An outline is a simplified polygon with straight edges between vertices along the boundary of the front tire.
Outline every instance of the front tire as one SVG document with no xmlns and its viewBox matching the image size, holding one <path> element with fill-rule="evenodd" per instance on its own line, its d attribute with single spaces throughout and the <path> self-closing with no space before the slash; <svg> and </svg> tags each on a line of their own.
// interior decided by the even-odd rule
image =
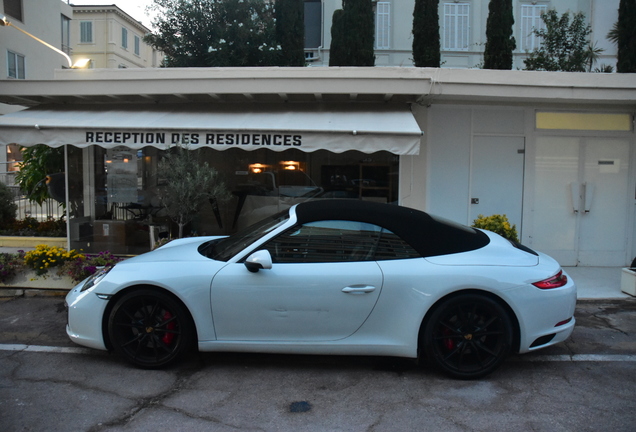
<svg viewBox="0 0 636 432">
<path fill-rule="evenodd" d="M 166 366 L 178 360 L 192 347 L 194 338 L 194 328 L 189 314 L 182 304 L 165 293 L 147 289 L 130 292 L 117 301 L 110 314 L 108 322 L 108 333 L 114 349 L 122 355 L 126 360 L 135 365 L 143 368 L 152 369 Z"/>
<path fill-rule="evenodd" d="M 447 374 L 455 378 L 466 379 L 480 378 L 489 374 L 498 368 L 511 351 L 513 337 L 512 324 L 507 311 L 495 299 L 477 294 L 463 294 L 445 300 L 434 309 L 425 327 L 423 337 L 424 349 L 429 360 Z"/>
</svg>

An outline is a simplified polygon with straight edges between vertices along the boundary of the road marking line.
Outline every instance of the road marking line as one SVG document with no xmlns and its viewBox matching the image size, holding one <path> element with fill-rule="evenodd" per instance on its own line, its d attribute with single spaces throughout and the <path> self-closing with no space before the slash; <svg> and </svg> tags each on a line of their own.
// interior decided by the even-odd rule
<svg viewBox="0 0 636 432">
<path fill-rule="evenodd" d="M 555 355 L 533 356 L 519 356 L 518 361 L 541 362 L 586 362 L 584 361 L 593 362 L 636 362 L 636 355 L 624 354 L 576 354 L 572 355 Z"/>
<path fill-rule="evenodd" d="M 75 347 L 65 347 L 43 346 L 36 345 L 16 344 L 0 344 L 0 351 L 15 351 L 38 352 L 58 353 L 73 354 L 88 354 L 100 352 L 97 350 L 92 350 L 87 348 Z"/>
<path fill-rule="evenodd" d="M 575 354 L 573 355 L 535 355 L 531 356 L 527 355 L 523 355 L 509 359 L 510 361 L 533 362 L 636 362 L 636 355 L 628 354 Z M 14 351 L 35 352 L 52 353 L 75 354 L 90 354 L 103 353 L 104 351 L 78 347 L 62 347 L 16 344 L 0 344 L 0 351 Z"/>
</svg>

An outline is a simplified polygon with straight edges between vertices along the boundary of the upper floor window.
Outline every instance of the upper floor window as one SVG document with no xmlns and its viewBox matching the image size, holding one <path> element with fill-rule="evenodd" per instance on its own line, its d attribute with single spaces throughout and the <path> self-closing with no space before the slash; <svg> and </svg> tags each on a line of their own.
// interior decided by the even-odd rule
<svg viewBox="0 0 636 432">
<path fill-rule="evenodd" d="M 304 4 L 304 16 L 305 38 L 305 48 L 319 48 L 322 44 L 322 4 L 320 0 L 306 0 Z"/>
<path fill-rule="evenodd" d="M 80 43 L 92 43 L 93 41 L 93 30 L 92 21 L 80 21 Z"/>
<path fill-rule="evenodd" d="M 61 50 L 67 54 L 71 54 L 70 41 L 70 18 L 63 15 L 61 17 L 61 39 L 62 45 Z"/>
<path fill-rule="evenodd" d="M 536 48 L 539 48 L 541 44 L 541 39 L 534 34 L 534 29 L 542 29 L 546 26 L 541 17 L 541 14 L 547 11 L 547 5 L 529 4 L 522 4 L 521 7 L 520 34 L 520 49 L 523 51 L 532 51 Z"/>
<path fill-rule="evenodd" d="M 136 35 L 134 35 L 134 54 L 138 56 L 140 55 L 140 37 Z"/>
<path fill-rule="evenodd" d="M 376 5 L 376 33 L 375 35 L 376 49 L 390 49 L 390 12 L 391 2 L 378 2 Z"/>
<path fill-rule="evenodd" d="M 122 27 L 122 37 L 121 46 L 125 49 L 129 48 L 128 47 L 128 32 L 126 28 Z"/>
<path fill-rule="evenodd" d="M 25 56 L 15 53 L 11 51 L 7 51 L 7 74 L 9 78 L 20 79 L 25 79 Z"/>
<path fill-rule="evenodd" d="M 3 0 L 4 14 L 23 22 L 24 21 L 23 16 L 23 11 L 22 0 Z"/>
<path fill-rule="evenodd" d="M 470 3 L 443 3 L 443 50 L 468 50 L 469 44 L 469 23 Z"/>
</svg>

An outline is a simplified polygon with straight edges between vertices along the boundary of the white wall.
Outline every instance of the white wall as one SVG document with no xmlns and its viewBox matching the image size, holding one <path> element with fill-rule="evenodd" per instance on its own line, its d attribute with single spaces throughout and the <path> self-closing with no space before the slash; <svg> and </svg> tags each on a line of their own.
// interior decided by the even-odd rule
<svg viewBox="0 0 636 432">
<path fill-rule="evenodd" d="M 26 79 L 53 79 L 54 69 L 68 67 L 68 62 L 63 56 L 24 34 L 15 28 L 5 26 L 0 28 L 0 79 L 8 79 L 7 62 L 7 49 L 25 57 L 25 67 Z M 71 19 L 73 10 L 66 3 L 59 0 L 48 0 L 28 1 L 24 0 L 23 5 L 23 23 L 9 16 L 6 18 L 14 25 L 41 39 L 57 48 L 61 49 L 61 18 L 62 14 Z M 4 5 L 0 1 L 0 10 L 4 16 Z"/>
</svg>

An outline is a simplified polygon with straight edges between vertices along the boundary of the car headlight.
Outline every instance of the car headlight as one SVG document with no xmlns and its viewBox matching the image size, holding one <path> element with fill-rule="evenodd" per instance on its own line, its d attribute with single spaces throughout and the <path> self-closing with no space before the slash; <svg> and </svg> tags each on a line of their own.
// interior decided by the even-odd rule
<svg viewBox="0 0 636 432">
<path fill-rule="evenodd" d="M 90 277 L 86 281 L 79 292 L 83 292 L 98 284 L 108 273 L 113 267 L 106 267 L 100 269 Z"/>
</svg>

